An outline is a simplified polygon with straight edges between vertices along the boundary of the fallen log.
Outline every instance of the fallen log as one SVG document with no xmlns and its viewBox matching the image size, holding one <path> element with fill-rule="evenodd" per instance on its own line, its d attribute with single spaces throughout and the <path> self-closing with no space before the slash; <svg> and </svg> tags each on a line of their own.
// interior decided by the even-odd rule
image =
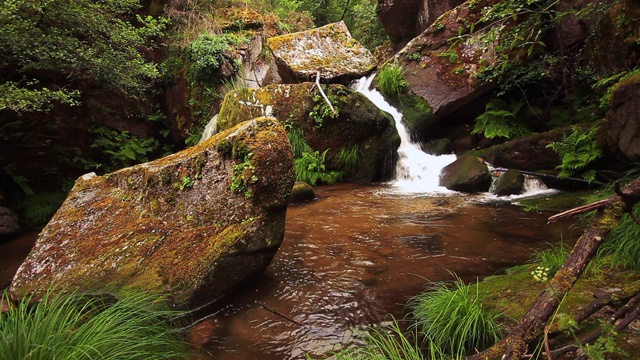
<svg viewBox="0 0 640 360">
<path fill-rule="evenodd" d="M 631 210 L 634 204 L 640 201 L 640 177 L 622 189 L 616 186 L 616 194 L 594 205 L 598 211 L 592 220 L 589 226 L 577 242 L 565 262 L 538 297 L 530 309 L 508 335 L 496 344 L 484 351 L 468 357 L 468 360 L 476 360 L 493 359 L 510 360 L 521 359 L 527 354 L 528 346 L 542 336 L 549 320 L 553 315 L 564 297 L 578 280 L 597 251 L 607 234 L 618 225 L 623 215 Z M 568 211 L 573 215 L 584 212 L 583 210 L 592 204 Z"/>
</svg>

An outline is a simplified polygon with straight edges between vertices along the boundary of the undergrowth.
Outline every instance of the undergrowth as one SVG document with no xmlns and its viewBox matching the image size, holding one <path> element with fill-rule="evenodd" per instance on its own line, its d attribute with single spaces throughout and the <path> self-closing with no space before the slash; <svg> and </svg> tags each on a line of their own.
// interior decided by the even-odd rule
<svg viewBox="0 0 640 360">
<path fill-rule="evenodd" d="M 302 156 L 295 160 L 296 181 L 302 181 L 314 186 L 319 182 L 329 184 L 333 184 L 337 182 L 343 174 L 341 172 L 333 170 L 327 170 L 325 163 L 327 150 L 321 153 L 319 151 L 303 152 Z"/>
</svg>

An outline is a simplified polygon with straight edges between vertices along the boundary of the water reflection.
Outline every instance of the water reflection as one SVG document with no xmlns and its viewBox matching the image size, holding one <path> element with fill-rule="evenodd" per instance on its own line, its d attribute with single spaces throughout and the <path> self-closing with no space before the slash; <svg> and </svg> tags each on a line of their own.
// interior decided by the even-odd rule
<svg viewBox="0 0 640 360">
<path fill-rule="evenodd" d="M 260 281 L 230 298 L 229 303 L 217 316 L 200 324 L 194 334 L 209 354 L 202 354 L 202 359 L 304 359 L 305 354 L 318 355 L 349 345 L 362 328 L 383 322 L 388 312 L 402 318 L 404 313 L 403 304 L 424 287 L 427 281 L 451 279 L 451 271 L 469 281 L 502 268 L 527 261 L 533 252 L 547 243 L 574 238 L 562 225 L 546 225 L 546 215 L 524 213 L 515 207 L 474 204 L 474 198 L 460 196 L 442 197 L 398 196 L 381 191 L 381 187 L 369 187 L 343 184 L 319 189 L 319 200 L 307 205 L 291 207 L 288 212 L 285 239 L 276 257 Z M 265 309 L 263 304 L 294 320 L 289 320 Z"/>
</svg>

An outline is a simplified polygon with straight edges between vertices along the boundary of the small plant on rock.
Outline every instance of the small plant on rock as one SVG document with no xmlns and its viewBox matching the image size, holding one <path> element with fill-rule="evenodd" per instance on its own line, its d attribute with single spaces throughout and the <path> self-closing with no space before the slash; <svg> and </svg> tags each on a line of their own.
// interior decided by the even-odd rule
<svg viewBox="0 0 640 360">
<path fill-rule="evenodd" d="M 296 177 L 298 181 L 302 181 L 314 186 L 319 182 L 329 184 L 333 184 L 339 180 L 343 173 L 334 170 L 332 171 L 327 170 L 325 164 L 325 160 L 328 149 L 321 153 L 318 151 L 308 152 L 304 152 L 301 157 L 295 160 Z"/>
<path fill-rule="evenodd" d="M 404 69 L 400 65 L 386 64 L 380 71 L 377 77 L 379 88 L 382 94 L 386 96 L 396 98 L 409 87 L 409 83 L 406 80 L 404 74 Z"/>
</svg>

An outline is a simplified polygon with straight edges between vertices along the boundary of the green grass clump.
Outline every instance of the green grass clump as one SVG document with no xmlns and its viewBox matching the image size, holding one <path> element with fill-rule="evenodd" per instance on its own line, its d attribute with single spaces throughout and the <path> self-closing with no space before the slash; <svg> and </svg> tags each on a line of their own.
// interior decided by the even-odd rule
<svg viewBox="0 0 640 360">
<path fill-rule="evenodd" d="M 388 64 L 382 68 L 377 76 L 378 85 L 382 94 L 386 96 L 396 98 L 409 87 L 409 85 L 404 76 L 404 69 L 400 65 Z"/>
<path fill-rule="evenodd" d="M 533 263 L 537 264 L 540 267 L 546 269 L 547 276 L 550 278 L 557 272 L 564 263 L 569 254 L 570 250 L 565 244 L 561 244 L 557 246 L 554 246 L 548 249 L 535 251 Z"/>
<path fill-rule="evenodd" d="M 349 148 L 345 147 L 341 148 L 338 154 L 337 153 L 336 161 L 345 172 L 349 172 L 354 171 L 357 167 L 359 163 L 358 145 L 355 145 Z"/>
<path fill-rule="evenodd" d="M 397 322 L 393 321 L 389 330 L 382 328 L 375 328 L 368 331 L 364 345 L 351 349 L 345 350 L 335 355 L 335 360 L 423 360 L 425 358 L 420 349 L 420 347 L 403 334 Z"/>
<path fill-rule="evenodd" d="M 457 357 L 473 353 L 477 350 L 481 350 L 497 342 L 505 332 L 505 328 L 498 320 L 502 314 L 496 311 L 490 310 L 483 307 L 478 297 L 478 283 L 474 290 L 471 285 L 466 285 L 460 278 L 456 278 L 453 289 L 446 283 L 434 283 L 427 292 L 418 295 L 411 300 L 409 305 L 412 309 L 412 314 L 415 319 L 415 327 L 432 349 Z"/>
<path fill-rule="evenodd" d="M 611 265 L 615 267 L 623 267 L 637 270 L 640 269 L 640 234 L 640 226 L 627 214 L 625 214 L 618 226 L 609 233 L 600 247 L 598 253 L 598 258 L 609 257 Z M 639 216 L 640 212 L 636 206 L 634 213 Z"/>
<path fill-rule="evenodd" d="M 285 127 L 295 158 L 301 158 L 303 153 L 307 152 L 311 152 L 312 150 L 305 138 L 303 130 L 294 126 L 291 124 L 286 124 Z"/>
<path fill-rule="evenodd" d="M 109 302 L 101 297 L 82 296 L 77 294 L 55 295 L 50 292 L 38 304 L 30 304 L 30 298 L 23 299 L 0 316 L 0 359 L 11 359 L 47 360 L 54 359 L 172 359 L 185 358 L 188 354 L 188 347 L 182 332 L 173 327 L 176 317 L 183 314 L 172 310 L 160 309 L 161 303 L 157 297 L 146 295 L 135 295 L 119 301 Z M 5 290 L 3 301 L 9 301 L 9 296 Z"/>
</svg>

